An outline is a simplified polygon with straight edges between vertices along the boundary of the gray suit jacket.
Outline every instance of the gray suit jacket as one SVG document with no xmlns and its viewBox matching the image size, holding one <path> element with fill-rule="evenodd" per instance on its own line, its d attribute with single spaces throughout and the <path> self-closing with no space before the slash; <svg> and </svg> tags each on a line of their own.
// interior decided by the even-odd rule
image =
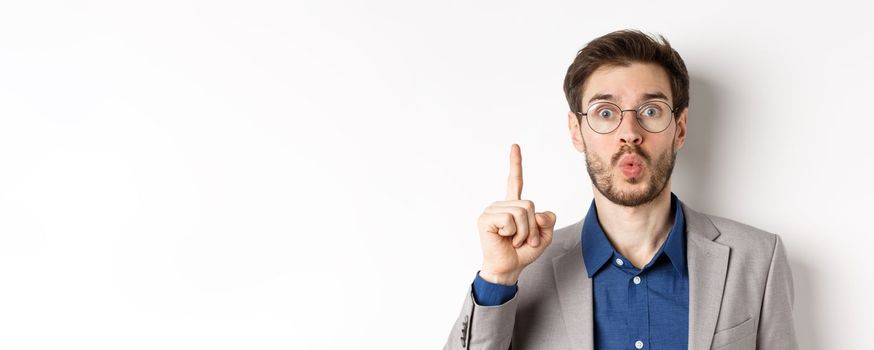
<svg viewBox="0 0 874 350">
<path fill-rule="evenodd" d="M 792 311 L 794 299 L 792 276 L 783 245 L 779 236 L 738 222 L 697 212 L 683 204 L 686 221 L 687 259 L 689 278 L 689 349 L 797 349 Z M 443 349 L 509 349 L 519 350 L 528 349 L 593 349 L 593 317 L 592 280 L 588 278 L 581 252 L 581 232 L 583 219 L 573 224 L 555 231 L 553 242 L 540 257 L 523 271 L 519 278 L 517 295 L 500 306 L 482 306 L 475 303 L 469 286 L 462 308 Z"/>
</svg>

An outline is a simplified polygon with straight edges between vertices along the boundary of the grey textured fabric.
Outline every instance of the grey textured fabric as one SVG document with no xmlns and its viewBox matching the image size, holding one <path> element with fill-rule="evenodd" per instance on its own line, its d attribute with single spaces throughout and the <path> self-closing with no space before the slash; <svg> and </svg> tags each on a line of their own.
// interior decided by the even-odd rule
<svg viewBox="0 0 874 350">
<path fill-rule="evenodd" d="M 779 236 L 732 220 L 697 212 L 683 204 L 686 219 L 687 261 L 689 276 L 689 349 L 798 349 L 792 312 L 794 299 L 792 276 L 785 251 Z M 519 279 L 519 290 L 513 299 L 500 306 L 482 306 L 475 303 L 469 286 L 460 312 L 443 349 L 577 349 L 594 350 L 593 325 L 592 281 L 587 276 L 581 252 L 580 236 L 582 220 L 555 231 L 553 241 L 542 256 L 524 270 Z"/>
</svg>

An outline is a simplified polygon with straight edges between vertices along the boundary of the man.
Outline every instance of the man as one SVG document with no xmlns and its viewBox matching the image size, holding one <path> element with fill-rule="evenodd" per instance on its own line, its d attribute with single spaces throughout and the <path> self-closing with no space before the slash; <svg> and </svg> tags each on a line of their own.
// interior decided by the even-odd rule
<svg viewBox="0 0 874 350">
<path fill-rule="evenodd" d="M 534 202 L 521 199 L 522 181 L 521 151 L 516 144 L 511 147 L 507 197 L 487 207 L 477 220 L 484 259 L 446 343 L 446 349 L 780 349 L 797 349 L 792 315 L 793 293 L 792 277 L 780 236 L 727 219 L 700 213 L 685 205 L 671 191 L 671 176 L 677 151 L 683 147 L 686 138 L 690 83 L 684 62 L 663 36 L 659 41 L 638 31 L 623 30 L 597 38 L 580 50 L 567 72 L 564 88 L 569 105 L 568 126 L 573 146 L 584 155 L 595 196 L 584 219 L 553 232 L 556 216 L 551 212 L 535 212 Z"/>
</svg>

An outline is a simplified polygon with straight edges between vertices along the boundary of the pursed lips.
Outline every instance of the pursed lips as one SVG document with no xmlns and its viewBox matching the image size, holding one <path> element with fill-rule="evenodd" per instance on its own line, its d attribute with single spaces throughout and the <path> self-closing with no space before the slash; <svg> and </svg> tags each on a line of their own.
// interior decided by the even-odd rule
<svg viewBox="0 0 874 350">
<path fill-rule="evenodd" d="M 627 154 L 622 157 L 619 162 L 619 167 L 624 175 L 627 177 L 637 177 L 642 171 L 644 163 L 638 155 L 633 153 L 631 154 Z"/>
</svg>

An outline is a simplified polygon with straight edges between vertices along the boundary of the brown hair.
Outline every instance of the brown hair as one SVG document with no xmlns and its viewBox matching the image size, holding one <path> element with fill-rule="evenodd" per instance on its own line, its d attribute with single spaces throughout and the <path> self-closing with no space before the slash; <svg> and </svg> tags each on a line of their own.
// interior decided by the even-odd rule
<svg viewBox="0 0 874 350">
<path fill-rule="evenodd" d="M 644 34 L 638 30 L 627 29 L 613 32 L 590 41 L 586 46 L 579 50 L 576 57 L 568 69 L 564 82 L 564 90 L 571 112 L 581 112 L 583 87 L 588 77 L 598 68 L 605 65 L 629 66 L 632 62 L 655 63 L 663 67 L 669 76 L 674 107 L 678 113 L 687 107 L 689 103 L 689 78 L 684 62 L 680 56 L 663 36 L 659 35 L 661 43 L 651 36 Z"/>
</svg>

